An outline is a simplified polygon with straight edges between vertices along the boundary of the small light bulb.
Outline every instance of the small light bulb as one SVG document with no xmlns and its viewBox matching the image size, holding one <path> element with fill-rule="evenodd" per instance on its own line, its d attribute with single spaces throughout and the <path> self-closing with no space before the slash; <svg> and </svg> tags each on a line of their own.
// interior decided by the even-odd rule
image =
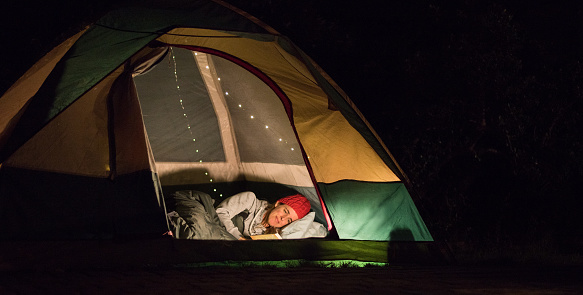
<svg viewBox="0 0 583 295">
<path fill-rule="evenodd" d="M 252 119 L 255 117 L 252 115 L 249 117 Z"/>
</svg>

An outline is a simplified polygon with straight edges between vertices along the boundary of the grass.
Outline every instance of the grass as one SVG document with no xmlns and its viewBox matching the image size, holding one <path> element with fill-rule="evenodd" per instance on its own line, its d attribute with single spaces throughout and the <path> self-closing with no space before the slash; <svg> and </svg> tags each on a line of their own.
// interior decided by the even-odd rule
<svg viewBox="0 0 583 295">
<path fill-rule="evenodd" d="M 177 265 L 177 267 L 223 267 L 246 268 L 301 268 L 309 267 L 320 268 L 349 268 L 372 267 L 383 267 L 388 266 L 388 263 L 368 262 L 353 260 L 327 260 L 317 261 L 303 260 L 299 259 L 299 260 L 266 261 L 232 261 L 218 262 L 196 263 L 192 263 L 181 265 Z"/>
</svg>

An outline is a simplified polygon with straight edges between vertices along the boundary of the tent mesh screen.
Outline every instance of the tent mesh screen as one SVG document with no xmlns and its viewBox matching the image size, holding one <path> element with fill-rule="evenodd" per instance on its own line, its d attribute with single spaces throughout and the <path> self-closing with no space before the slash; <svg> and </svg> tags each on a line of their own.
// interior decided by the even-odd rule
<svg viewBox="0 0 583 295">
<path fill-rule="evenodd" d="M 157 161 L 168 162 L 213 162 L 225 160 L 224 152 L 222 147 L 218 122 L 204 83 L 191 52 L 186 50 L 173 50 L 156 66 L 145 74 L 137 76 L 134 78 L 140 101 L 145 125 L 153 152 Z"/>
<path fill-rule="evenodd" d="M 149 71 L 134 78 L 138 92 L 147 132 L 156 161 L 167 162 L 218 162 L 225 161 L 225 148 L 221 136 L 232 136 L 241 162 L 253 162 L 304 165 L 300 149 L 285 110 L 279 98 L 265 83 L 243 68 L 227 60 L 217 57 L 210 57 L 209 69 L 200 68 L 192 51 L 174 47 L 162 62 Z M 231 126 L 226 131 L 215 111 L 217 102 L 213 101 L 201 72 L 210 69 L 216 79 L 220 98 L 227 108 Z"/>
</svg>

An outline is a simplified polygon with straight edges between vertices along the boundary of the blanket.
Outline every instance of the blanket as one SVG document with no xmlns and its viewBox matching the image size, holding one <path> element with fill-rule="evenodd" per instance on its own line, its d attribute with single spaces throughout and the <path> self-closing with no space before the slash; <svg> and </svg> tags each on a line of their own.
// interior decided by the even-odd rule
<svg viewBox="0 0 583 295">
<path fill-rule="evenodd" d="M 179 191 L 173 194 L 176 209 L 168 214 L 168 218 L 171 224 L 174 236 L 179 239 L 192 239 L 215 240 L 236 240 L 222 225 L 216 213 L 214 206 L 214 201 L 208 194 L 198 191 L 189 190 L 185 191 Z"/>
</svg>

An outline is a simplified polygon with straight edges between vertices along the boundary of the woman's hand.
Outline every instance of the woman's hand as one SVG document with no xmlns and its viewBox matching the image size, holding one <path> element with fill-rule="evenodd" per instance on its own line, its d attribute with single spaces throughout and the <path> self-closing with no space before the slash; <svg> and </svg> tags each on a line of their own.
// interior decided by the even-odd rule
<svg viewBox="0 0 583 295">
<path fill-rule="evenodd" d="M 244 237 L 240 237 L 239 240 L 250 240 Z"/>
</svg>

